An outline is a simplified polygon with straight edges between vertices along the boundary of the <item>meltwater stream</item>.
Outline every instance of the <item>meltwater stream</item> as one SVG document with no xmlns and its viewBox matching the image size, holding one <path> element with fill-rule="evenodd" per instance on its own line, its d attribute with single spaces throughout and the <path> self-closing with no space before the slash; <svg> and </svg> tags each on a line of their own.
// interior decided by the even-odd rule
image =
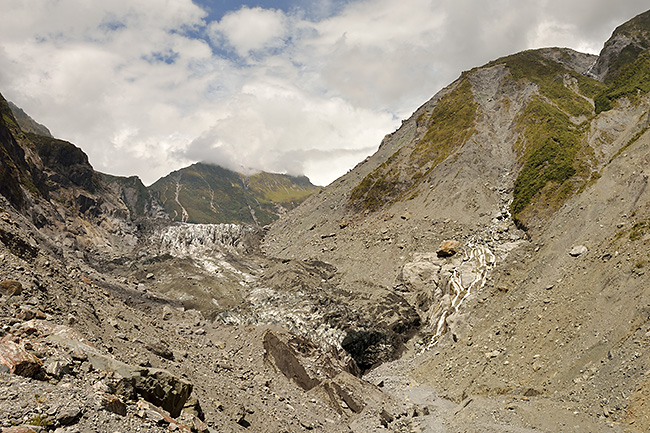
<svg viewBox="0 0 650 433">
<path fill-rule="evenodd" d="M 430 349 L 438 342 L 440 338 L 448 329 L 447 320 L 449 316 L 460 311 L 462 304 L 472 293 L 485 285 L 489 273 L 496 262 L 496 256 L 489 248 L 483 245 L 469 245 L 464 254 L 461 264 L 453 269 L 449 277 L 447 293 L 438 301 L 438 305 L 431 310 L 432 314 L 429 318 L 429 323 L 436 323 L 436 330 L 430 341 L 423 351 Z"/>
</svg>

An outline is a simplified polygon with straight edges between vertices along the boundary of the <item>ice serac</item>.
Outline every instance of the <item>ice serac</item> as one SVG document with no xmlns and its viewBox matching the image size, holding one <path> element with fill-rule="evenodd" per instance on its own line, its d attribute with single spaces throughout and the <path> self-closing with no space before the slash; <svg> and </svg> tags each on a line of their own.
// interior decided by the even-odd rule
<svg viewBox="0 0 650 433">
<path fill-rule="evenodd" d="M 259 241 L 262 232 L 259 228 L 247 225 L 231 224 L 175 224 L 161 230 L 155 235 L 154 242 L 158 247 L 160 253 L 168 253 L 174 256 L 205 256 L 216 252 L 231 253 L 237 253 L 252 252 Z"/>
</svg>

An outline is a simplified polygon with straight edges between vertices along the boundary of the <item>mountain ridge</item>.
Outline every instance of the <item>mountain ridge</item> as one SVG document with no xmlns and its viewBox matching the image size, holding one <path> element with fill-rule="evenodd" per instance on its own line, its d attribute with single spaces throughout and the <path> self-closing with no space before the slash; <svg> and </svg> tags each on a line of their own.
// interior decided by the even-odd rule
<svg viewBox="0 0 650 433">
<path fill-rule="evenodd" d="M 574 359 L 536 335 L 537 358 L 525 350 L 536 321 L 559 323 L 559 336 L 583 315 L 579 308 L 562 311 L 562 300 L 573 299 L 588 311 L 592 297 L 611 296 L 611 291 L 628 292 L 620 279 L 615 283 L 605 274 L 640 280 L 629 284 L 630 294 L 615 296 L 617 310 L 649 301 L 642 282 L 648 245 L 637 241 L 646 235 L 644 217 L 648 197 L 643 186 L 648 178 L 642 162 L 647 160 L 649 103 L 644 51 L 619 69 L 619 76 L 635 77 L 634 93 L 616 90 L 624 84 L 614 78 L 609 85 L 590 78 L 590 66 L 596 58 L 564 49 L 543 49 L 514 54 L 468 71 L 415 112 L 399 130 L 385 138 L 378 152 L 273 226 L 262 245 L 266 253 L 290 259 L 311 255 L 338 267 L 345 283 L 364 293 L 358 278 L 368 287 L 394 288 L 427 319 L 409 350 L 420 351 L 432 344 L 443 357 L 420 356 L 428 361 L 412 370 L 416 381 L 431 384 L 458 403 L 471 396 L 530 392 L 519 383 L 531 383 L 532 395 L 581 395 L 582 409 L 595 414 L 599 397 L 577 386 L 583 379 L 553 382 L 552 375 L 575 370 Z M 456 114 L 472 107 L 460 137 L 450 148 L 443 138 L 424 146 L 432 155 L 422 160 L 419 146 L 447 113 Z M 486 246 L 497 256 L 483 294 L 470 294 L 469 283 L 480 268 L 473 263 L 476 246 Z M 609 335 L 612 341 L 620 341 L 629 320 L 643 320 L 644 314 L 633 310 L 629 313 L 607 318 L 612 331 L 592 321 L 585 334 Z M 461 243 L 463 257 L 454 264 L 439 259 L 435 251 L 449 238 Z M 573 357 L 589 357 L 590 338 L 574 334 L 561 344 L 578 348 Z M 511 323 L 495 337 L 495 323 L 503 324 L 518 307 L 531 315 L 517 315 L 522 331 Z M 607 375 L 614 374 L 617 386 L 626 381 L 610 368 L 594 376 L 600 387 L 611 387 Z M 472 298 L 466 310 L 449 309 L 449 301 L 456 296 Z M 598 270 L 595 278 L 576 276 L 574 267 L 588 266 Z M 615 37 L 603 47 L 604 65 L 617 61 L 607 55 L 620 40 Z M 593 252 L 576 260 L 568 252 L 580 245 Z M 596 109 L 600 95 L 611 95 L 609 110 Z M 640 383 L 637 375 L 624 386 L 632 393 Z M 484 361 L 496 358 L 515 368 L 497 366 Z M 481 319 L 486 304 L 492 306 L 490 320 Z M 563 365 L 547 375 L 543 365 Z M 550 319 L 543 318 L 550 305 L 556 305 Z M 608 260 L 625 252 L 628 261 Z M 457 272 L 469 282 L 453 282 Z M 369 351 L 378 349 L 371 340 L 367 341 Z M 621 347 L 621 356 L 631 350 L 630 346 Z M 431 376 L 430 371 L 455 373 Z M 618 287 L 596 291 L 607 284 Z M 597 357 L 587 362 L 608 362 Z M 396 364 L 387 364 L 385 375 Z M 621 204 L 608 208 L 607 201 Z"/>
<path fill-rule="evenodd" d="M 261 172 L 250 175 L 244 175 L 212 164 L 198 163 L 175 171 L 146 187 L 137 176 L 126 177 L 97 173 L 90 165 L 86 154 L 73 144 L 54 138 L 46 127 L 38 123 L 14 103 L 8 102 L 7 113 L 12 112 L 10 122 L 15 124 L 36 147 L 42 159 L 50 162 L 49 166 L 63 179 L 93 192 L 98 182 L 102 181 L 110 185 L 122 198 L 133 215 L 141 216 L 169 218 L 174 221 L 197 223 L 242 223 L 260 225 L 267 225 L 301 202 L 310 194 L 318 189 L 304 176 L 294 176 Z"/>
<path fill-rule="evenodd" d="M 307 178 L 261 172 L 247 176 L 218 166 L 201 163 L 197 163 L 171 173 L 155 182 L 149 188 L 160 200 L 172 220 L 196 223 L 227 223 L 238 222 L 265 226 L 272 222 L 288 210 L 293 208 L 317 189 Z"/>
</svg>

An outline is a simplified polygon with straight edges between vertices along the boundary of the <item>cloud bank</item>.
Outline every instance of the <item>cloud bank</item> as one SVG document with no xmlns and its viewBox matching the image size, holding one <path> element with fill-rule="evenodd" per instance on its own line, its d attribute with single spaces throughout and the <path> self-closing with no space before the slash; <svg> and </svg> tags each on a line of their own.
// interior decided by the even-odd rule
<svg viewBox="0 0 650 433">
<path fill-rule="evenodd" d="M 120 175 L 138 175 L 147 183 L 195 161 L 207 161 L 241 171 L 263 170 L 307 175 L 316 183 L 326 185 L 376 149 L 384 135 L 396 129 L 402 120 L 464 70 L 520 50 L 548 46 L 565 46 L 596 54 L 616 26 L 648 8 L 645 1 L 630 0 L 617 4 L 604 0 L 546 1 L 412 0 L 330 0 L 326 2 L 282 2 L 283 8 L 237 7 L 211 21 L 207 1 L 121 0 L 99 3 L 70 0 L 5 0 L 0 18 L 0 91 L 58 136 L 82 147 L 97 170 Z"/>
</svg>

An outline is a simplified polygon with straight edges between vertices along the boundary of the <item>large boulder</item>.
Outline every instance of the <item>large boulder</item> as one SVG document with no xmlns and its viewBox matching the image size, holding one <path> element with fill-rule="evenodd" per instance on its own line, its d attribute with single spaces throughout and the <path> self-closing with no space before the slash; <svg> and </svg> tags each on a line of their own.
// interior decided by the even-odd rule
<svg viewBox="0 0 650 433">
<path fill-rule="evenodd" d="M 453 240 L 444 240 L 441 244 L 437 252 L 438 257 L 444 258 L 453 256 L 457 253 L 460 248 L 460 242 Z"/>
<path fill-rule="evenodd" d="M 154 369 L 144 369 L 134 376 L 136 391 L 147 401 L 168 411 L 174 419 L 179 416 L 186 402 L 189 398 L 193 389 L 193 385 L 179 378 L 164 370 Z"/>
<path fill-rule="evenodd" d="M 0 363 L 6 366 L 10 373 L 26 377 L 33 377 L 37 376 L 41 373 L 42 363 L 38 358 L 24 350 L 21 346 L 11 341 L 0 342 Z"/>
<path fill-rule="evenodd" d="M 101 352 L 84 340 L 82 336 L 72 329 L 65 326 L 57 326 L 49 330 L 47 338 L 57 344 L 77 353 L 83 353 L 94 368 L 100 370 L 117 373 L 123 378 L 132 382 L 138 395 L 142 396 L 145 400 L 168 411 L 173 418 L 179 416 L 186 402 L 189 398 L 193 388 L 192 384 L 177 377 L 165 370 L 135 366 L 124 363 L 107 354 Z"/>
</svg>

